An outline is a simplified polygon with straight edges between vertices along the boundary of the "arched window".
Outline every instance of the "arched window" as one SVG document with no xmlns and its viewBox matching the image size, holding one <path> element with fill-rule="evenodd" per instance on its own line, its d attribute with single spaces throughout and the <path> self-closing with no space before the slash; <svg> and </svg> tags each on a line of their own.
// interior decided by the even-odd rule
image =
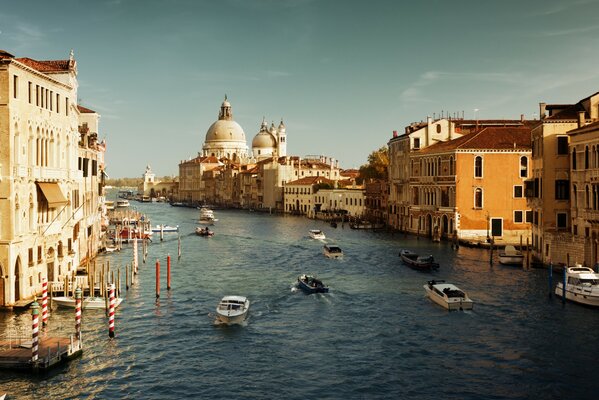
<svg viewBox="0 0 599 400">
<path fill-rule="evenodd" d="M 589 208 L 590 203 L 589 190 L 588 184 L 585 188 L 585 208 Z"/>
<path fill-rule="evenodd" d="M 589 149 L 587 145 L 585 148 L 584 166 L 585 169 L 589 169 Z"/>
<path fill-rule="evenodd" d="M 522 156 L 520 159 L 520 177 L 522 178 L 526 178 L 528 175 L 528 159 L 526 156 Z"/>
<path fill-rule="evenodd" d="M 481 209 L 483 206 L 483 193 L 482 188 L 477 188 L 475 189 L 474 204 L 474 208 Z"/>
<path fill-rule="evenodd" d="M 437 133 L 441 133 L 441 129 L 442 129 L 440 124 L 437 124 L 436 127 L 436 131 Z"/>
<path fill-rule="evenodd" d="M 572 163 L 572 169 L 575 170 L 577 169 L 576 151 L 576 150 L 574 147 L 572 150 L 572 157 L 571 155 Z"/>
<path fill-rule="evenodd" d="M 573 204 L 574 208 L 576 208 L 578 207 L 577 198 L 577 186 L 575 185 L 573 185 L 572 189 L 573 193 L 572 194 Z"/>
<path fill-rule="evenodd" d="M 474 177 L 477 178 L 482 178 L 483 174 L 483 160 L 481 156 L 476 156 L 474 162 Z"/>
</svg>

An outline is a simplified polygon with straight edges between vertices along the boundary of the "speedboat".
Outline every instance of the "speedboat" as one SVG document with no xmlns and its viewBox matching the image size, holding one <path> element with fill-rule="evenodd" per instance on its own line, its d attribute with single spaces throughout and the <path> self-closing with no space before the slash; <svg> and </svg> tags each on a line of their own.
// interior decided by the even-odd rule
<svg viewBox="0 0 599 400">
<path fill-rule="evenodd" d="M 435 280 L 429 281 L 423 286 L 427 295 L 431 300 L 449 310 L 471 310 L 473 307 L 473 301 L 468 296 L 468 295 L 456 286 L 452 284 L 446 283 L 442 280 L 435 281 Z"/>
<path fill-rule="evenodd" d="M 214 212 L 210 209 L 206 207 L 201 207 L 200 210 L 199 222 L 200 224 L 209 225 L 213 225 L 213 223 L 217 221 L 214 216 Z"/>
<path fill-rule="evenodd" d="M 325 293 L 329 291 L 329 289 L 322 281 L 311 275 L 303 274 L 298 277 L 298 284 L 301 289 L 305 292 L 309 294 L 314 293 Z"/>
<path fill-rule="evenodd" d="M 433 255 L 421 256 L 409 250 L 401 250 L 399 255 L 403 262 L 414 269 L 425 271 L 429 271 L 439 268 L 439 264 L 435 262 Z"/>
<path fill-rule="evenodd" d="M 324 255 L 328 258 L 341 258 L 343 257 L 343 253 L 342 249 L 338 246 L 337 245 L 325 244 L 323 247 L 323 251 Z"/>
<path fill-rule="evenodd" d="M 214 235 L 214 232 L 209 230 L 208 227 L 204 228 L 200 227 L 196 227 L 195 232 L 198 236 L 201 236 L 210 237 Z"/>
<path fill-rule="evenodd" d="M 499 263 L 506 265 L 523 265 L 524 256 L 522 252 L 517 250 L 514 246 L 510 245 L 506 245 L 504 250 L 499 252 Z"/>
<path fill-rule="evenodd" d="M 216 320 L 225 324 L 238 324 L 243 322 L 247 318 L 250 306 L 250 302 L 245 296 L 227 296 L 223 297 L 217 306 L 216 311 Z"/>
<path fill-rule="evenodd" d="M 105 201 L 106 210 L 113 210 L 115 209 L 115 205 L 114 201 Z"/>
<path fill-rule="evenodd" d="M 106 300 L 102 297 L 84 297 L 82 300 L 82 309 L 105 309 L 106 305 Z M 55 302 L 58 306 L 66 308 L 75 308 L 76 305 L 74 297 L 58 296 L 60 297 L 52 297 L 52 302 Z M 123 298 L 115 298 L 115 307 L 119 306 L 123 300 Z"/>
<path fill-rule="evenodd" d="M 309 231 L 309 234 L 311 238 L 319 240 L 323 240 L 327 238 L 326 237 L 324 233 L 320 230 L 316 229 L 313 229 Z"/>
<path fill-rule="evenodd" d="M 599 306 L 599 275 L 592 269 L 578 264 L 573 267 L 568 267 L 566 270 L 566 286 L 565 295 L 566 299 L 579 303 L 591 306 Z M 563 282 L 558 282 L 555 291 L 556 295 L 563 296 Z"/>
<path fill-rule="evenodd" d="M 130 205 L 129 201 L 126 199 L 118 199 L 116 203 L 116 207 L 129 207 Z"/>
<path fill-rule="evenodd" d="M 178 232 L 179 228 L 179 226 L 178 225 L 173 227 L 174 226 L 164 225 L 157 225 L 154 227 L 152 227 L 152 232 L 158 232 L 158 233 L 162 231 L 163 233 L 170 232 Z"/>
</svg>

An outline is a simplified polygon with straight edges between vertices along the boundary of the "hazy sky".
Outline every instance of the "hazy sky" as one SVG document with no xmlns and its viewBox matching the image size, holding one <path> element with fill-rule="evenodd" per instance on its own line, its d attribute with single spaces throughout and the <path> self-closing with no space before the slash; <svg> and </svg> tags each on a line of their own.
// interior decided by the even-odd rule
<svg viewBox="0 0 599 400">
<path fill-rule="evenodd" d="M 78 65 L 79 103 L 100 113 L 100 138 L 107 138 L 107 171 L 111 177 L 140 176 L 148 163 L 158 176 L 178 174 L 178 162 L 198 155 L 209 126 L 217 119 L 219 108 L 226 93 L 232 105 L 234 118 L 244 129 L 249 147 L 263 117 L 278 124 L 282 117 L 287 127 L 287 152 L 293 155 L 326 155 L 339 159 L 341 168 L 357 167 L 366 162 L 368 153 L 386 144 L 395 129 L 401 132 L 407 124 L 449 111 L 472 119 L 476 108 L 478 118 L 538 118 L 538 102 L 573 103 L 599 90 L 599 1 L 505 0 L 334 1 L 330 0 L 89 0 L 16 1 L 0 0 L 0 48 L 18 56 L 41 60 L 66 59 L 73 48 Z"/>
</svg>

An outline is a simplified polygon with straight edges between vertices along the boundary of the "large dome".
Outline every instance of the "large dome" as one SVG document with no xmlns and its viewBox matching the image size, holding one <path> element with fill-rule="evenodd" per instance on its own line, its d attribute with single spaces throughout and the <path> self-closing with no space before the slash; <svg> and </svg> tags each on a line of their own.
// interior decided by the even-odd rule
<svg viewBox="0 0 599 400">
<path fill-rule="evenodd" d="M 267 131 L 260 131 L 254 138 L 252 142 L 252 148 L 276 148 L 276 140 L 274 136 Z"/>
<path fill-rule="evenodd" d="M 206 134 L 205 143 L 216 142 L 246 142 L 245 133 L 239 124 L 232 120 L 217 120 L 208 129 Z"/>
</svg>

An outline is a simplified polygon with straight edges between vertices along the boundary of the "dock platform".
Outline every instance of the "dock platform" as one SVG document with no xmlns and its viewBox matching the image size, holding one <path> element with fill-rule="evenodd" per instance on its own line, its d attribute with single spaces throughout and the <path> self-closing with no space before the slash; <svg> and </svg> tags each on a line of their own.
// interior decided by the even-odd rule
<svg viewBox="0 0 599 400">
<path fill-rule="evenodd" d="M 73 337 L 41 337 L 38 346 L 38 358 L 34 363 L 32 360 L 31 340 L 16 339 L 8 340 L 4 338 L 0 339 L 0 368 L 37 371 L 46 370 L 54 366 L 78 357 L 82 355 L 82 343 Z"/>
</svg>

